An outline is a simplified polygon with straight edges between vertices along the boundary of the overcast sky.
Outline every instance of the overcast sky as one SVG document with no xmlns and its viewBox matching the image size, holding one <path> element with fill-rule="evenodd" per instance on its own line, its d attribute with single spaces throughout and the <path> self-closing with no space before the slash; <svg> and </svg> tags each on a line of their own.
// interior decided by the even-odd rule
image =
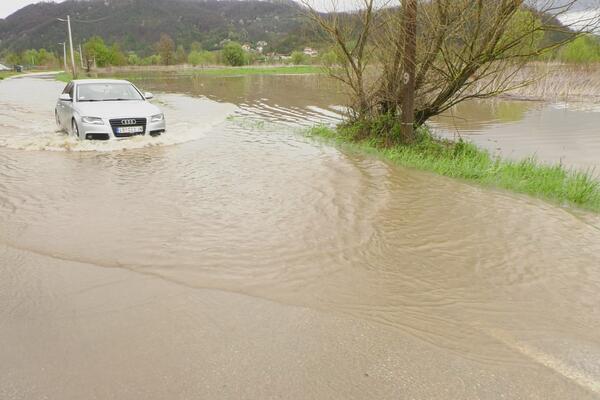
<svg viewBox="0 0 600 400">
<path fill-rule="evenodd" d="M 0 0 L 0 18 L 4 18 L 21 8 L 29 4 L 37 3 L 42 1 L 51 2 L 60 2 L 64 0 Z M 314 4 L 317 8 L 329 11 L 331 0 L 308 0 L 310 4 Z M 579 0 L 580 7 L 589 7 L 596 8 L 600 4 L 600 0 Z M 337 2 L 341 7 L 341 9 L 347 8 L 352 9 L 354 4 L 361 0 L 337 0 Z M 559 4 L 568 0 L 550 0 L 558 4 Z M 387 3 L 388 0 L 381 0 Z M 323 5 L 327 3 L 327 7 Z"/>
<path fill-rule="evenodd" d="M 0 18 L 4 18 L 13 13 L 19 9 L 29 4 L 41 2 L 40 0 L 0 0 Z M 59 0 L 55 2 L 59 2 L 63 0 Z"/>
<path fill-rule="evenodd" d="M 0 18 L 4 18 L 10 15 L 16 11 L 29 4 L 37 3 L 45 1 L 46 2 L 60 2 L 65 0 L 0 0 Z M 327 10 L 331 0 L 307 0 L 311 3 L 308 4 L 314 4 L 317 8 Z M 354 4 L 362 0 L 336 0 L 342 8 L 340 9 L 349 8 L 355 8 Z M 324 6 L 325 3 L 328 6 Z M 390 0 L 383 0 L 386 1 Z"/>
</svg>

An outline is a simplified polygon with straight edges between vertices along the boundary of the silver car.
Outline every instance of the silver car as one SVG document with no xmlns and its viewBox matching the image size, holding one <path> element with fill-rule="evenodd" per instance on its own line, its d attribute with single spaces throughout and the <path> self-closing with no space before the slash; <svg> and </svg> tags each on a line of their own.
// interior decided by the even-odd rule
<svg viewBox="0 0 600 400">
<path fill-rule="evenodd" d="M 120 139 L 138 135 L 146 135 L 157 136 L 163 134 L 166 129 L 165 117 L 159 108 L 148 101 L 153 98 L 152 93 L 143 93 L 130 82 L 122 80 L 111 80 L 88 79 L 70 81 L 59 98 L 55 108 L 56 121 L 59 128 L 71 134 L 79 139 L 98 140 Z"/>
</svg>

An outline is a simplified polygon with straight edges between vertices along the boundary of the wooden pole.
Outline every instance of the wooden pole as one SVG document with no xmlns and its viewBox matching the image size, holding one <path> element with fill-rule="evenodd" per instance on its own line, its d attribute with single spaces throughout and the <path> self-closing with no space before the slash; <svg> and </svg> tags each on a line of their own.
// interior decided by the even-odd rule
<svg viewBox="0 0 600 400">
<path fill-rule="evenodd" d="M 69 42 L 71 57 L 71 63 L 73 75 L 73 79 L 77 79 L 77 73 L 75 61 L 73 44 L 71 26 L 70 20 L 70 16 L 67 16 L 68 31 L 69 37 Z"/>
<path fill-rule="evenodd" d="M 415 83 L 416 55 L 417 4 L 417 0 L 403 0 L 403 20 L 405 40 L 404 46 L 403 65 L 403 69 L 404 73 L 403 78 L 402 115 L 402 130 L 404 138 L 409 142 L 414 140 Z"/>
</svg>

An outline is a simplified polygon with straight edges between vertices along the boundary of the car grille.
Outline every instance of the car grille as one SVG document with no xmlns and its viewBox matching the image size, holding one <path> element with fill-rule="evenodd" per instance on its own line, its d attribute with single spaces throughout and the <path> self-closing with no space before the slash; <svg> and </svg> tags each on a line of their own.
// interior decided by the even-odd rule
<svg viewBox="0 0 600 400">
<path fill-rule="evenodd" d="M 137 135 L 144 135 L 146 130 L 147 120 L 146 118 L 122 118 L 120 119 L 112 119 L 109 121 L 114 134 L 117 137 L 127 137 Z M 132 127 L 135 126 L 143 126 L 143 132 L 133 133 L 117 133 L 117 128 L 122 127 Z M 131 120 L 135 120 L 135 124 L 123 124 L 123 121 L 129 121 Z"/>
</svg>

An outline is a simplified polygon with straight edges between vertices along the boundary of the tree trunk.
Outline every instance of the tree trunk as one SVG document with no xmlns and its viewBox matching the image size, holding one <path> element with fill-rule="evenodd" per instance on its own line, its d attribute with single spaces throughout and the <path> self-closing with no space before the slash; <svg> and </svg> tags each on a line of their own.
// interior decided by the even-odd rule
<svg viewBox="0 0 600 400">
<path fill-rule="evenodd" d="M 403 68 L 403 76 L 402 113 L 402 132 L 405 140 L 408 142 L 414 141 L 414 120 L 415 98 L 416 44 L 417 0 L 403 0 L 403 20 L 405 38 Z"/>
</svg>

